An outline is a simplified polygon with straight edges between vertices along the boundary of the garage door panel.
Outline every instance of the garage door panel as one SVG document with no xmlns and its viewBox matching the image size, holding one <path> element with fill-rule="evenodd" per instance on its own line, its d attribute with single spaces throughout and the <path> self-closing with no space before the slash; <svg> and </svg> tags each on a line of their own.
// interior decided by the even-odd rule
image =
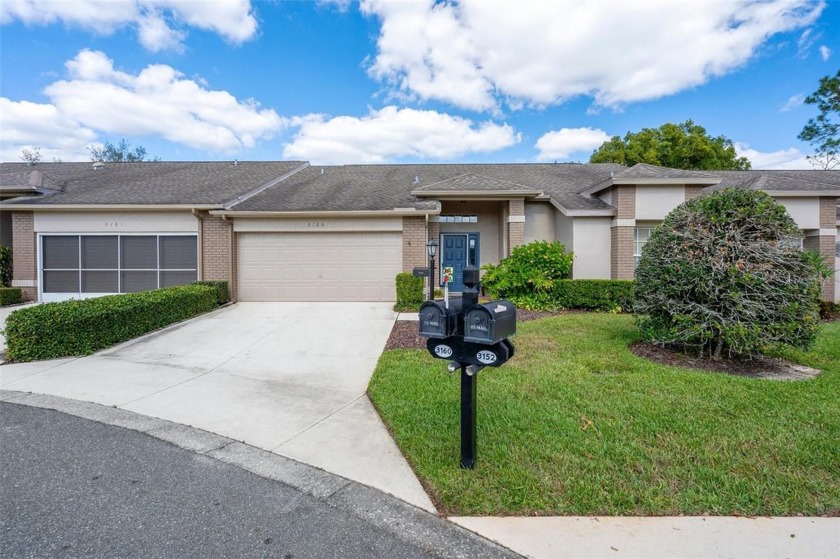
<svg viewBox="0 0 840 559">
<path fill-rule="evenodd" d="M 304 301 L 311 300 L 334 301 L 395 301 L 394 277 L 401 271 L 401 232 L 385 232 L 337 233 L 239 233 L 238 238 L 239 278 L 239 299 L 245 301 Z"/>
</svg>

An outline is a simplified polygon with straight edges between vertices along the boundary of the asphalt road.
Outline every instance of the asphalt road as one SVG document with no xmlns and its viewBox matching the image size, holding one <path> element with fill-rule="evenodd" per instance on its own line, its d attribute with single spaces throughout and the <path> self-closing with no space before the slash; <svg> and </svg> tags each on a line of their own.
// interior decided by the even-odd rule
<svg viewBox="0 0 840 559">
<path fill-rule="evenodd" d="M 277 481 L 266 479 L 202 454 L 195 453 L 138 432 L 48 410 L 0 402 L 0 557 L 7 559 L 22 557 L 180 557 L 278 557 L 288 559 L 310 557 L 392 557 L 407 558 L 436 556 L 359 517 Z"/>
</svg>

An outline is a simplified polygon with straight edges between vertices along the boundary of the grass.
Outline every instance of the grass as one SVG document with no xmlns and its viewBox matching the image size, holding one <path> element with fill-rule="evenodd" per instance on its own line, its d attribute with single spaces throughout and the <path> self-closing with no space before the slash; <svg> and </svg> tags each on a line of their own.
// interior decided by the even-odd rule
<svg viewBox="0 0 840 559">
<path fill-rule="evenodd" d="M 840 322 L 826 323 L 812 351 L 786 351 L 785 358 L 825 371 L 817 379 L 793 382 L 769 381 L 661 366 L 633 355 L 627 346 L 639 338 L 631 316 L 604 314 L 573 314 L 519 324 L 515 358 L 499 369 L 484 369 L 478 376 L 478 464 L 473 471 L 459 469 L 459 377 L 445 373 L 445 363 L 420 350 L 394 350 L 383 353 L 368 391 L 399 445 L 443 513 L 461 515 L 835 515 L 840 514 Z"/>
</svg>

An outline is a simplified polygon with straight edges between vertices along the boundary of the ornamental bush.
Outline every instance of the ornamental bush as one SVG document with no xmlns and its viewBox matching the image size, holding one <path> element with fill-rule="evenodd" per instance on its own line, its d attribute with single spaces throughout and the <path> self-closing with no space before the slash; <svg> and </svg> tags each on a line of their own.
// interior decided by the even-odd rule
<svg viewBox="0 0 840 559">
<path fill-rule="evenodd" d="M 764 192 L 736 189 L 727 189 L 687 201 L 673 210 L 653 232 L 644 247 L 636 273 L 635 313 L 644 338 L 652 342 L 688 348 L 716 357 L 760 353 L 775 345 L 782 344 L 806 348 L 815 338 L 819 321 L 820 277 L 824 270 L 818 254 L 802 250 L 792 239 L 799 237 L 800 231 L 783 206 Z"/>
<path fill-rule="evenodd" d="M 497 265 L 488 264 L 483 267 L 485 273 L 482 278 L 482 283 L 489 294 L 494 297 L 505 297 L 517 305 L 535 310 L 544 310 L 558 307 L 553 292 L 558 281 L 570 278 L 573 255 L 567 252 L 564 245 L 560 242 L 536 241 L 531 243 L 514 248 L 510 257 L 504 259 Z"/>
<path fill-rule="evenodd" d="M 409 311 L 418 310 L 423 301 L 424 278 L 420 277 L 414 277 L 412 273 L 404 272 L 396 274 L 396 289 L 397 301 L 395 306 L 395 310 L 404 312 Z"/>
</svg>

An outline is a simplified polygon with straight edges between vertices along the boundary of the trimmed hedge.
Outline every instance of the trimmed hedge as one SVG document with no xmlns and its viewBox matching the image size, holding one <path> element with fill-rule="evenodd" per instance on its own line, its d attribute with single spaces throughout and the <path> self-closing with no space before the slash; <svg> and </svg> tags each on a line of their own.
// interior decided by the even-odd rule
<svg viewBox="0 0 840 559">
<path fill-rule="evenodd" d="M 193 285 L 201 285 L 213 287 L 216 291 L 217 303 L 220 306 L 230 302 L 230 292 L 228 282 L 223 280 L 216 281 L 206 280 L 193 282 Z"/>
<path fill-rule="evenodd" d="M 217 292 L 215 288 L 203 285 L 186 285 L 143 292 L 42 304 L 13 311 L 7 318 L 5 332 L 8 358 L 14 361 L 22 362 L 88 354 L 211 310 L 217 306 Z"/>
<path fill-rule="evenodd" d="M 6 306 L 22 303 L 22 292 L 21 288 L 5 287 L 0 287 L 0 306 Z"/>
<path fill-rule="evenodd" d="M 11 247 L 4 246 L 0 246 L 0 287 L 10 287 L 13 277 L 13 253 Z"/>
<path fill-rule="evenodd" d="M 423 301 L 423 297 L 424 279 L 420 277 L 414 277 L 412 273 L 403 272 L 396 275 L 396 288 L 397 300 L 395 309 L 400 311 L 413 310 L 418 310 Z"/>
<path fill-rule="evenodd" d="M 607 311 L 619 311 L 628 312 L 632 310 L 634 299 L 634 282 L 630 280 L 559 280 L 553 290 L 558 307 L 573 309 L 583 309 Z"/>
<path fill-rule="evenodd" d="M 508 299 L 518 307 L 525 309 L 539 311 L 547 311 L 559 309 L 573 309 L 594 310 L 616 312 L 628 312 L 632 310 L 634 299 L 634 282 L 629 280 L 565 279 L 554 281 L 551 286 L 541 290 L 536 289 L 529 291 L 518 290 L 512 293 L 490 291 L 490 296 Z"/>
</svg>

